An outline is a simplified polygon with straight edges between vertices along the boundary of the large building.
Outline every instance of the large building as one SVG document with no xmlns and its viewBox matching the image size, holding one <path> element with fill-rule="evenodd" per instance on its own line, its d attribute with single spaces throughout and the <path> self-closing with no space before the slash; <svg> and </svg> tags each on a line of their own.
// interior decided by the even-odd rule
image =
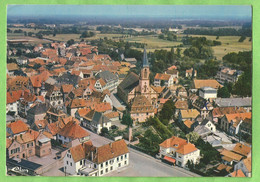
<svg viewBox="0 0 260 182">
<path fill-rule="evenodd" d="M 140 96 L 145 97 L 145 103 L 148 103 L 142 106 L 144 109 L 148 107 L 150 108 L 143 113 L 145 113 L 145 117 L 142 115 L 139 116 L 143 118 L 138 118 L 139 114 L 131 111 L 131 115 L 135 115 L 134 119 L 139 121 L 143 121 L 147 118 L 151 116 L 153 112 L 155 111 L 150 109 L 151 105 L 154 109 L 156 106 L 158 97 L 158 93 L 150 86 L 149 75 L 150 74 L 149 65 L 147 57 L 146 49 L 144 49 L 143 63 L 140 76 L 139 76 L 132 72 L 126 76 L 126 78 L 119 84 L 117 92 L 119 97 L 126 103 L 131 107 L 133 104 L 136 97 L 140 98 Z M 132 107 L 131 110 L 132 111 Z"/>
</svg>

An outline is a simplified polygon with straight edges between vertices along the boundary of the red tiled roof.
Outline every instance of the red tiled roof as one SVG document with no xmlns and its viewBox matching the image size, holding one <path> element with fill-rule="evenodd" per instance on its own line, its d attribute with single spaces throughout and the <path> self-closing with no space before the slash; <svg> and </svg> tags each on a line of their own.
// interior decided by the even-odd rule
<svg viewBox="0 0 260 182">
<path fill-rule="evenodd" d="M 233 152 L 240 154 L 244 156 L 247 156 L 251 151 L 251 147 L 244 145 L 240 143 L 237 143 L 235 147 L 233 148 Z"/>
<path fill-rule="evenodd" d="M 232 177 L 246 177 L 240 168 L 239 170 L 235 171 L 230 174 Z"/>
<path fill-rule="evenodd" d="M 171 138 L 167 139 L 159 145 L 162 147 L 167 148 L 168 148 L 172 147 L 178 149 L 183 145 L 187 144 L 187 141 L 184 139 L 178 137 L 172 136 Z"/>
<path fill-rule="evenodd" d="M 63 93 L 68 93 L 72 91 L 74 87 L 73 85 L 69 84 L 65 85 L 63 85 L 61 86 L 63 91 Z"/>
<path fill-rule="evenodd" d="M 71 121 L 63 127 L 58 133 L 58 134 L 62 136 L 71 138 L 72 139 L 82 138 L 91 135 L 88 132 L 81 127 L 75 122 L 73 121 Z"/>
<path fill-rule="evenodd" d="M 170 79 L 171 75 L 158 73 L 156 74 L 154 79 L 163 80 L 169 81 L 168 80 Z"/>
<path fill-rule="evenodd" d="M 16 134 L 27 131 L 29 128 L 29 126 L 22 121 L 20 120 L 13 122 L 7 125 L 8 129 L 9 127 L 13 133 L 14 134 Z"/>
<path fill-rule="evenodd" d="M 184 145 L 181 147 L 181 148 L 176 151 L 176 152 L 181 154 L 184 155 L 188 154 L 197 150 L 198 150 L 195 146 L 194 144 L 189 143 Z"/>
<path fill-rule="evenodd" d="M 247 119 L 245 118 L 251 119 L 252 115 L 252 113 L 250 112 L 246 112 L 248 113 L 242 113 L 228 114 L 225 115 L 227 119 L 227 120 L 230 124 L 231 120 L 242 120 Z"/>
<path fill-rule="evenodd" d="M 104 103 L 106 102 L 102 103 L 96 104 L 94 110 L 98 112 L 104 112 L 110 110 L 112 110 L 111 104 L 109 103 Z"/>
</svg>

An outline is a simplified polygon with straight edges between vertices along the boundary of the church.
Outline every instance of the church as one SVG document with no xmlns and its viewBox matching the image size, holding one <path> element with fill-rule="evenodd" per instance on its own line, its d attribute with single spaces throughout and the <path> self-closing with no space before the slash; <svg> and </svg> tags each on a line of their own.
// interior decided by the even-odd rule
<svg viewBox="0 0 260 182">
<path fill-rule="evenodd" d="M 149 65 L 147 57 L 146 49 L 144 49 L 143 62 L 141 70 L 140 76 L 132 72 L 128 74 L 124 80 L 119 84 L 117 91 L 118 96 L 126 103 L 127 103 L 130 109 L 130 113 L 132 118 L 135 122 L 145 122 L 148 117 L 153 116 L 156 111 L 156 107 L 159 94 L 150 86 L 150 82 L 149 77 L 150 72 Z"/>
</svg>

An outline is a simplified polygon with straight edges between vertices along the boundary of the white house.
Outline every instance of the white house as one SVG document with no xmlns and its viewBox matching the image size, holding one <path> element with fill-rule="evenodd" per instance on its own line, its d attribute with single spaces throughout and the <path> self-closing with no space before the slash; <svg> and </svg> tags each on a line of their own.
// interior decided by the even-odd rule
<svg viewBox="0 0 260 182">
<path fill-rule="evenodd" d="M 109 71 L 104 71 L 102 72 L 98 72 L 95 76 L 95 77 L 97 80 L 95 84 L 95 86 L 94 86 L 97 91 L 102 92 L 104 90 L 108 89 L 110 91 L 114 90 L 115 89 L 116 89 L 119 84 L 119 80 L 118 76 L 114 74 Z"/>
<path fill-rule="evenodd" d="M 211 87 L 203 87 L 199 89 L 199 96 L 203 98 L 208 100 L 208 99 L 212 100 L 217 98 L 217 89 L 215 89 Z"/>
<path fill-rule="evenodd" d="M 57 134 L 57 139 L 59 142 L 63 144 L 67 144 L 73 140 L 78 139 L 82 143 L 88 140 L 89 140 L 90 134 L 76 123 L 75 121 L 69 121 Z"/>
<path fill-rule="evenodd" d="M 91 141 L 86 142 L 76 146 L 69 149 L 63 159 L 64 165 L 64 171 L 69 174 L 73 175 L 96 176 L 102 176 L 106 174 L 119 169 L 128 165 L 129 165 L 129 152 L 126 144 L 124 140 L 120 140 L 98 147 L 93 146 Z"/>
<path fill-rule="evenodd" d="M 182 167 L 186 167 L 188 161 L 192 161 L 195 164 L 199 162 L 200 156 L 200 150 L 195 147 L 195 145 L 190 143 L 183 139 L 178 137 L 172 136 L 172 137 L 166 140 L 162 143 L 160 145 L 160 152 L 159 154 L 162 159 L 167 160 L 167 161 Z"/>
<path fill-rule="evenodd" d="M 158 73 L 155 75 L 154 82 L 154 86 L 164 86 L 168 87 L 172 85 L 173 85 L 173 83 L 174 77 L 172 75 L 168 74 L 162 74 Z"/>
</svg>

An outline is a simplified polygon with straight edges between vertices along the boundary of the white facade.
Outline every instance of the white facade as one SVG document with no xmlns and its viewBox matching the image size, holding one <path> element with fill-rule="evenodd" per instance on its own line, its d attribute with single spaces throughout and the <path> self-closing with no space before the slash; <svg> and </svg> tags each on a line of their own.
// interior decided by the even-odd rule
<svg viewBox="0 0 260 182">
<path fill-rule="evenodd" d="M 200 150 L 198 149 L 194 151 L 184 155 L 180 153 L 176 152 L 176 149 L 171 147 L 167 148 L 160 146 L 160 155 L 161 157 L 166 156 L 168 156 L 175 159 L 176 161 L 176 165 L 183 167 L 183 168 L 186 167 L 188 160 L 193 161 L 194 164 L 198 163 L 200 158 Z"/>
<path fill-rule="evenodd" d="M 199 96 L 205 99 L 216 99 L 217 97 L 217 90 L 213 88 L 209 87 L 204 87 L 200 89 L 199 90 Z"/>
<path fill-rule="evenodd" d="M 19 114 L 18 113 L 18 107 L 19 103 L 18 102 L 14 102 L 12 103 L 6 104 L 6 112 L 7 114 L 10 110 L 10 112 L 15 112 L 15 115 Z"/>
<path fill-rule="evenodd" d="M 210 121 L 208 121 L 205 125 L 206 129 L 207 128 L 212 132 L 216 132 L 216 126 Z"/>
<path fill-rule="evenodd" d="M 126 166 L 129 165 L 129 153 L 124 154 L 119 156 L 115 158 L 110 159 L 102 163 L 98 164 L 86 159 L 83 159 L 79 161 L 75 162 L 74 161 L 72 156 L 70 152 L 68 150 L 63 160 L 64 168 L 64 169 L 67 174 L 76 175 L 74 174 L 81 175 L 100 176 L 106 175 L 107 174 L 113 171 L 117 170 Z M 86 171 L 88 172 L 83 172 Z"/>
</svg>

